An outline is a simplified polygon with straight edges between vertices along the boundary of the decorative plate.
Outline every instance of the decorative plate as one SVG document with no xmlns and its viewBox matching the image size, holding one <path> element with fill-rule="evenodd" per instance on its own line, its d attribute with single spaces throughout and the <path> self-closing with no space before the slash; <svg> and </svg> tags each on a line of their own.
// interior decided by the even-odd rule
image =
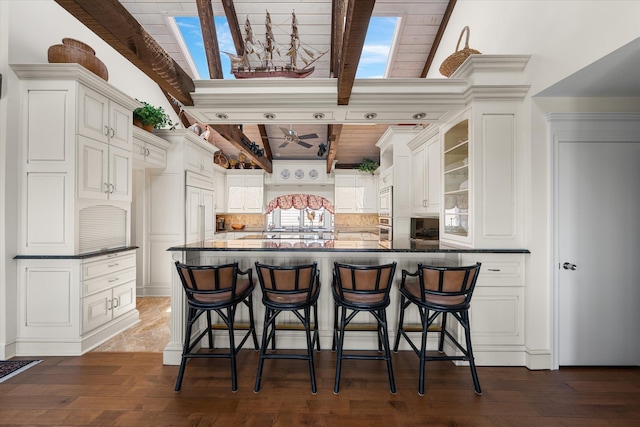
<svg viewBox="0 0 640 427">
<path fill-rule="evenodd" d="M 280 174 L 283 180 L 284 179 L 289 179 L 290 175 L 290 171 L 287 169 L 283 169 Z"/>
<path fill-rule="evenodd" d="M 296 179 L 300 179 L 304 178 L 304 171 L 300 169 L 298 169 L 295 171 L 295 175 Z"/>
<path fill-rule="evenodd" d="M 311 169 L 309 172 L 309 177 L 314 180 L 318 178 L 318 173 L 316 169 Z"/>
</svg>

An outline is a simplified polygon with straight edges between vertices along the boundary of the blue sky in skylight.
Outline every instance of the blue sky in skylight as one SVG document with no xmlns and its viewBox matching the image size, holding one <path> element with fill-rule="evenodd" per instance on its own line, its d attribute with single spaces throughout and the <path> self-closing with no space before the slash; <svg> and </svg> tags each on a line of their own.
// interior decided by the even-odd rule
<svg viewBox="0 0 640 427">
<path fill-rule="evenodd" d="M 356 78 L 382 78 L 385 71 L 398 17 L 372 17 L 369 26 L 358 68 L 356 74 Z M 198 17 L 174 17 L 196 68 L 200 79 L 209 79 L 209 74 L 200 24 Z M 226 17 L 214 16 L 219 47 L 220 51 L 235 53 L 235 48 Z M 221 62 L 224 79 L 234 79 L 230 71 L 231 66 L 229 58 L 221 52 Z"/>
</svg>

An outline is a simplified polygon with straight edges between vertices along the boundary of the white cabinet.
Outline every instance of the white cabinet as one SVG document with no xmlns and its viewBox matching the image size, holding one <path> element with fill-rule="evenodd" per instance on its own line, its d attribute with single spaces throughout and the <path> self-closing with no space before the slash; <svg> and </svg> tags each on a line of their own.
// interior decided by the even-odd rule
<svg viewBox="0 0 640 427">
<path fill-rule="evenodd" d="M 511 365 L 524 364 L 520 360 L 512 358 L 522 351 L 525 343 L 525 254 L 463 254 L 460 261 L 465 265 L 470 265 L 476 262 L 482 262 L 481 269 L 471 303 L 470 318 L 473 344 L 476 363 L 483 365 Z M 462 328 L 455 332 L 462 334 Z"/>
<path fill-rule="evenodd" d="M 255 170 L 251 171 L 233 170 L 229 170 L 226 177 L 227 183 L 227 201 L 226 212 L 231 213 L 260 213 L 264 212 L 264 172 Z"/>
<path fill-rule="evenodd" d="M 133 133 L 133 166 L 140 169 L 149 168 L 166 168 L 168 142 L 156 136 L 149 132 L 134 126 Z"/>
<path fill-rule="evenodd" d="M 411 190 L 412 206 L 412 213 L 415 215 L 432 214 L 439 214 L 440 206 L 440 184 L 441 180 L 440 155 L 440 139 L 436 128 L 432 129 L 428 128 L 408 144 L 411 149 L 411 166 L 412 186 Z"/>
<path fill-rule="evenodd" d="M 187 185 L 186 190 L 186 216 L 187 220 L 186 225 L 186 241 L 190 242 L 213 239 L 215 231 L 215 213 L 214 209 L 215 201 L 215 196 L 214 191 L 195 187 Z"/>
<path fill-rule="evenodd" d="M 144 248 L 144 269 L 148 272 L 146 282 L 138 287 L 138 293 L 146 295 L 171 295 L 171 278 L 175 270 L 170 253 L 166 251 L 167 247 L 213 238 L 215 231 L 215 193 L 213 169 L 208 173 L 193 172 L 187 168 L 188 159 L 193 147 L 199 147 L 209 153 L 207 157 L 212 159 L 216 148 L 212 145 L 189 130 L 155 130 L 154 135 L 168 142 L 166 168 L 162 170 L 153 168 L 146 170 L 147 191 L 148 195 L 145 200 L 146 206 L 144 210 L 148 233 Z"/>
<path fill-rule="evenodd" d="M 215 203 L 214 207 L 216 213 L 223 213 L 227 211 L 227 205 L 226 182 L 226 177 L 224 173 L 216 170 L 214 166 L 214 181 Z"/>
<path fill-rule="evenodd" d="M 20 147 L 18 216 L 20 225 L 18 253 L 22 255 L 56 255 L 67 256 L 130 245 L 131 237 L 130 219 L 132 188 L 132 112 L 140 103 L 77 64 L 11 65 L 19 79 L 19 116 L 20 140 L 15 147 Z M 109 237 L 117 237 L 111 245 Z"/>
<path fill-rule="evenodd" d="M 78 136 L 78 197 L 101 200 L 110 200 L 131 201 L 132 189 L 132 152 L 81 136 Z"/>
<path fill-rule="evenodd" d="M 212 150 L 207 149 L 195 144 L 189 143 L 185 145 L 185 155 L 184 159 L 185 161 L 184 165 L 186 170 L 202 174 L 207 176 L 213 173 L 213 154 Z M 203 140 L 207 145 L 208 141 Z"/>
<path fill-rule="evenodd" d="M 113 101 L 106 96 L 84 86 L 79 86 L 79 95 L 78 126 L 77 131 L 80 135 L 131 151 L 132 147 L 132 110 L 121 105 Z"/>
<path fill-rule="evenodd" d="M 519 147 L 522 135 L 521 123 L 522 106 L 520 100 L 486 100 L 472 102 L 472 106 L 442 128 L 443 158 L 443 217 L 440 236 L 441 240 L 483 248 L 521 248 L 524 244 L 524 170 L 517 165 L 524 153 Z"/>
<path fill-rule="evenodd" d="M 346 171 L 335 171 L 335 213 L 378 213 L 378 201 L 377 176 L 357 171 L 356 172 Z"/>
<path fill-rule="evenodd" d="M 138 322 L 139 314 L 136 308 L 136 255 L 134 249 L 85 258 L 67 257 L 45 259 L 26 256 L 18 256 L 18 314 L 19 322 L 16 355 L 79 355 L 88 351 Z"/>
</svg>

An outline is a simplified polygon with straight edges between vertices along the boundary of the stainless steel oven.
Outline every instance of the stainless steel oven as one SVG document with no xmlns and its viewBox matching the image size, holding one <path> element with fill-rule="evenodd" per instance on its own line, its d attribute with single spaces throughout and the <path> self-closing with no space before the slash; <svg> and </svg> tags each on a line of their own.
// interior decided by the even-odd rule
<svg viewBox="0 0 640 427">
<path fill-rule="evenodd" d="M 379 220 L 378 227 L 379 245 L 386 248 L 390 248 L 393 238 L 393 233 L 392 218 L 389 216 L 380 215 Z"/>
</svg>

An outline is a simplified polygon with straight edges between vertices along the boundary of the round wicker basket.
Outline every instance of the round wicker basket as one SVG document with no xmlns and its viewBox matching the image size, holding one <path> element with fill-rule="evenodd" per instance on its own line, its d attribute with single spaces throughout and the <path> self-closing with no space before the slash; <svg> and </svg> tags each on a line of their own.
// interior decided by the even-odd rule
<svg viewBox="0 0 640 427">
<path fill-rule="evenodd" d="M 456 52 L 455 52 L 444 60 L 439 69 L 440 73 L 446 77 L 450 77 L 471 54 L 478 54 L 482 53 L 469 47 L 469 40 L 470 30 L 468 26 L 465 26 L 460 35 L 456 48 Z M 465 45 L 463 49 L 459 50 L 460 43 L 466 31 Z"/>
<path fill-rule="evenodd" d="M 108 80 L 108 71 L 104 63 L 96 57 L 94 49 L 82 42 L 71 38 L 64 38 L 60 44 L 50 46 L 48 50 L 48 63 L 77 63 L 106 81 Z"/>
</svg>

